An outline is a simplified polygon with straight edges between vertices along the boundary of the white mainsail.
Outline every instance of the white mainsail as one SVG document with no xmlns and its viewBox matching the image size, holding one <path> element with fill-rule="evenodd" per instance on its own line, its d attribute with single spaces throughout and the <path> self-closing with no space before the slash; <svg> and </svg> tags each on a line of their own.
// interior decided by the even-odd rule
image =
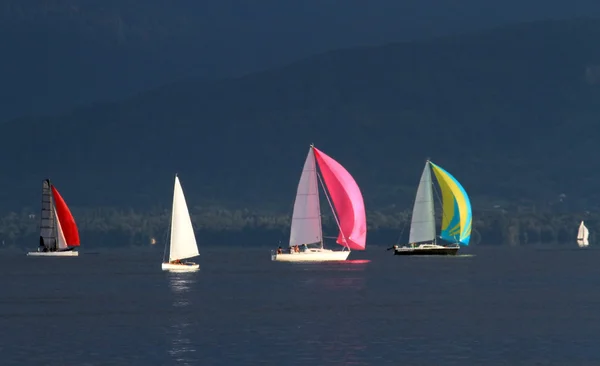
<svg viewBox="0 0 600 366">
<path fill-rule="evenodd" d="M 412 214 L 409 239 L 409 243 L 432 242 L 435 240 L 435 223 L 431 171 L 429 166 L 429 162 L 426 162 L 417 191 Z"/>
<path fill-rule="evenodd" d="M 60 220 L 56 211 L 56 208 L 54 208 L 54 214 L 55 220 L 57 225 L 56 226 L 57 245 L 58 249 L 63 250 L 68 248 L 68 246 L 66 242 L 65 236 L 61 226 Z"/>
<path fill-rule="evenodd" d="M 586 226 L 585 226 L 583 221 L 581 221 L 578 232 L 577 238 L 577 242 L 580 248 L 581 247 L 585 247 L 589 245 L 588 239 L 589 237 L 589 231 Z"/>
<path fill-rule="evenodd" d="M 173 200 L 171 225 L 170 248 L 169 261 L 184 259 L 200 255 L 197 245 L 191 220 L 182 188 L 178 177 L 175 175 L 175 180 Z"/>
<path fill-rule="evenodd" d="M 291 227 L 289 246 L 317 243 L 322 242 L 322 230 L 320 209 L 319 194 L 317 182 L 317 176 L 315 159 L 313 150 L 311 146 L 306 159 L 298 186 L 294 206 Z"/>
</svg>

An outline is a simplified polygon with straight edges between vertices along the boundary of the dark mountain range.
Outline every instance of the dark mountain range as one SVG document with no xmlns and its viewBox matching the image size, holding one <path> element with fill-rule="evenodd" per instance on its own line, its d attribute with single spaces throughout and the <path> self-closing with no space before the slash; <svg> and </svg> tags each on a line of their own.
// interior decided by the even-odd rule
<svg viewBox="0 0 600 366">
<path fill-rule="evenodd" d="M 530 23 L 478 33 L 419 42 L 392 44 L 382 47 L 349 49 L 326 53 L 277 69 L 233 79 L 172 84 L 118 103 L 99 104 L 56 117 L 21 119 L 0 125 L 0 203 L 8 208 L 37 205 L 42 178 L 51 177 L 71 205 L 151 206 L 170 203 L 173 174 L 178 171 L 189 201 L 197 203 L 210 201 L 247 207 L 290 207 L 308 146 L 311 142 L 346 166 L 362 188 L 368 207 L 410 204 L 425 160 L 427 156 L 456 176 L 471 195 L 475 208 L 507 201 L 549 202 L 563 194 L 575 205 L 584 200 L 587 208 L 600 203 L 596 188 L 600 175 L 596 173 L 594 156 L 600 153 L 598 119 L 600 115 L 600 20 Z"/>
<path fill-rule="evenodd" d="M 0 123 L 13 118 L 61 113 L 77 106 L 99 101 L 116 101 L 170 82 L 196 77 L 211 79 L 241 75 L 282 65 L 297 59 L 332 49 L 384 44 L 389 42 L 422 39 L 523 21 L 600 15 L 600 4 L 591 0 L 578 0 L 577 3 L 547 2 L 541 8 L 538 0 L 507 0 L 496 3 L 485 3 L 475 0 L 464 0 L 457 4 L 442 0 L 381 0 L 367 5 L 361 0 L 332 1 L 302 0 L 249 2 L 242 0 L 174 0 L 3 0 L 0 8 Z"/>
</svg>

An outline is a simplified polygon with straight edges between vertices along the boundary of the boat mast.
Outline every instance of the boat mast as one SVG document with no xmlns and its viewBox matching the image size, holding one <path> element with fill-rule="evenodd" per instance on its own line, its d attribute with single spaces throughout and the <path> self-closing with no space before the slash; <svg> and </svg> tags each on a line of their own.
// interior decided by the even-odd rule
<svg viewBox="0 0 600 366">
<path fill-rule="evenodd" d="M 431 173 L 431 165 L 430 158 L 427 158 L 426 162 L 428 167 L 428 170 L 429 168 Z M 430 182 L 432 188 L 431 192 L 434 192 L 435 188 L 435 186 L 433 182 L 433 177 L 432 179 L 431 177 Z M 435 224 L 435 209 L 433 206 L 433 209 L 431 213 L 434 224 Z M 433 242 L 434 245 L 437 245 L 437 232 L 435 232 Z M 442 208 L 442 215 L 443 213 L 443 206 Z"/>
<path fill-rule="evenodd" d="M 170 254 L 168 258 L 167 255 L 167 248 L 170 249 L 172 232 L 173 221 L 174 203 L 174 197 L 173 200 L 171 210 L 171 216 L 167 230 L 165 241 L 165 246 L 163 256 L 163 263 L 169 263 L 170 261 Z M 175 181 L 177 178 L 177 173 L 175 173 Z"/>
<path fill-rule="evenodd" d="M 318 187 L 317 189 L 317 201 L 318 213 L 319 227 L 321 228 L 320 243 L 320 248 L 323 249 L 324 247 L 323 237 L 322 222 L 322 215 L 320 207 L 320 199 L 318 193 Z M 317 169 L 316 158 L 314 155 L 314 150 L 313 151 L 313 155 L 314 165 L 315 169 L 314 170 L 316 176 L 317 174 Z M 314 142 L 313 144 L 312 142 L 310 146 L 311 150 L 314 149 Z M 319 178 L 320 180 L 320 175 Z"/>
</svg>

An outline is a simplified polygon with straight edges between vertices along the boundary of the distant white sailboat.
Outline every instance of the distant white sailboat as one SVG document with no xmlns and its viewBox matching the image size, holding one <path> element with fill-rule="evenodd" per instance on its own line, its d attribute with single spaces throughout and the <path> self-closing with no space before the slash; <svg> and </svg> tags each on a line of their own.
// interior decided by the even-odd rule
<svg viewBox="0 0 600 366">
<path fill-rule="evenodd" d="M 172 212 L 170 235 L 170 243 L 169 260 L 162 263 L 162 270 L 181 271 L 194 271 L 199 269 L 199 264 L 183 261 L 185 259 L 198 256 L 199 252 L 195 237 L 191 220 L 182 188 L 177 174 L 175 178 Z"/>
<path fill-rule="evenodd" d="M 588 237 L 589 239 L 589 231 L 587 227 L 585 226 L 583 221 L 581 221 L 578 231 L 577 240 L 578 245 L 580 248 L 587 247 L 589 244 Z"/>
<path fill-rule="evenodd" d="M 298 186 L 294 206 L 290 232 L 289 249 L 285 251 L 281 248 L 271 254 L 271 261 L 299 262 L 342 261 L 347 259 L 351 250 L 364 250 L 366 243 L 366 234 L 367 230 L 365 209 L 362 195 L 358 186 L 350 174 L 338 162 L 311 145 L 308 152 Z M 320 181 L 326 195 L 329 190 L 330 205 L 339 229 L 339 233 L 336 242 L 344 248 L 340 252 L 324 248 L 319 195 L 318 181 Z M 317 165 L 320 169 L 321 175 L 317 171 Z"/>
<path fill-rule="evenodd" d="M 78 252 L 73 249 L 81 245 L 77 226 L 73 217 L 66 203 L 58 191 L 50 181 L 51 180 L 47 179 L 43 181 L 42 200 L 42 205 L 40 221 L 40 231 L 39 246 L 37 251 L 27 253 L 28 256 L 40 256 L 67 257 L 78 256 Z"/>
</svg>

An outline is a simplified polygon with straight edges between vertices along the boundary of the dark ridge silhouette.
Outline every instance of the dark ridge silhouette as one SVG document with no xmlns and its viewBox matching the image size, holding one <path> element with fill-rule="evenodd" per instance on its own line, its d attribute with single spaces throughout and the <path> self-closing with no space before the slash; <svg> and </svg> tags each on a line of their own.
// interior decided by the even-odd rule
<svg viewBox="0 0 600 366">
<path fill-rule="evenodd" d="M 24 118 L 0 125 L 0 172 L 0 201 L 3 207 L 36 206 L 42 178 L 51 177 L 71 206 L 109 205 L 143 207 L 170 203 L 174 172 L 179 173 L 188 201 L 289 209 L 309 143 L 314 144 L 346 167 L 360 184 L 369 208 L 394 204 L 410 206 L 423 164 L 428 156 L 463 182 L 476 207 L 499 201 L 532 200 L 546 202 L 564 194 L 573 205 L 598 205 L 597 180 L 594 158 L 598 153 L 600 102 L 600 20 L 584 19 L 573 21 L 536 22 L 472 34 L 378 47 L 339 50 L 306 59 L 285 67 L 231 79 L 216 81 L 193 81 L 171 84 L 117 103 L 99 104 L 54 117 Z"/>
</svg>

